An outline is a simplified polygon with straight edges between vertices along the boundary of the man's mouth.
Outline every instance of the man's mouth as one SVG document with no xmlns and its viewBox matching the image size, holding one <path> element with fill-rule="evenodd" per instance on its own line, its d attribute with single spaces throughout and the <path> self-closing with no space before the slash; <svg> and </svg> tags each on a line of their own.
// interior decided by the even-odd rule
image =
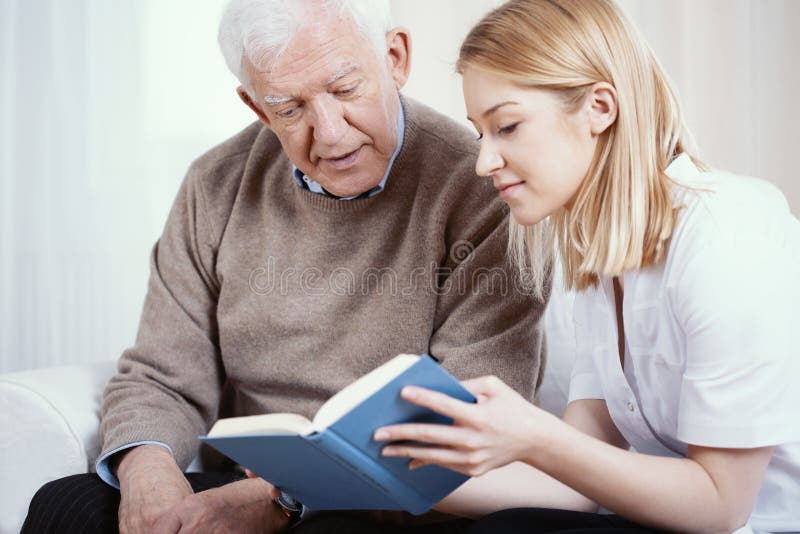
<svg viewBox="0 0 800 534">
<path fill-rule="evenodd" d="M 333 167 L 339 170 L 345 169 L 351 166 L 355 163 L 363 147 L 362 145 L 353 151 L 332 157 L 320 158 L 320 160 Z"/>
</svg>

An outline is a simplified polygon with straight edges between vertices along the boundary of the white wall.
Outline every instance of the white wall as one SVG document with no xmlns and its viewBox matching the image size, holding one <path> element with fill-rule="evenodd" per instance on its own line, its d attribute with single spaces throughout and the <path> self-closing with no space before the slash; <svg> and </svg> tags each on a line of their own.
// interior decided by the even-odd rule
<svg viewBox="0 0 800 534">
<path fill-rule="evenodd" d="M 225 0 L 0 0 L 0 331 L 0 372 L 63 363 L 115 358 L 133 341 L 146 285 L 149 250 L 159 233 L 186 167 L 193 158 L 249 123 L 253 117 L 233 93 L 237 83 L 225 68 L 216 44 L 216 24 Z M 789 92 L 800 86 L 800 70 L 794 57 L 800 50 L 800 2 L 789 0 L 622 0 L 625 7 L 653 45 L 680 88 L 689 119 L 708 161 L 717 166 L 770 179 L 780 185 L 800 215 L 800 170 L 796 156 L 800 113 Z M 460 39 L 485 10 L 500 2 L 491 0 L 391 0 L 396 20 L 411 29 L 414 51 L 413 70 L 406 92 L 464 122 L 459 79 L 452 71 Z"/>
<path fill-rule="evenodd" d="M 800 145 L 800 108 L 795 103 L 800 81 L 800 63 L 797 58 L 800 53 L 800 1 L 790 0 L 620 0 L 637 24 L 678 86 L 688 121 L 701 149 L 701 154 L 711 165 L 747 175 L 759 176 L 775 183 L 783 190 L 795 215 L 800 217 L 800 159 L 796 156 Z"/>
</svg>

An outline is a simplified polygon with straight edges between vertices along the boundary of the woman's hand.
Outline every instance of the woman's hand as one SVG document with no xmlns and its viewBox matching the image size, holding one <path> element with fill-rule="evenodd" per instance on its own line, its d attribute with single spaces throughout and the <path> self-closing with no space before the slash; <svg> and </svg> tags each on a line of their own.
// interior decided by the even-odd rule
<svg viewBox="0 0 800 534">
<path fill-rule="evenodd" d="M 425 444 L 401 443 L 388 445 L 383 450 L 383 456 L 409 457 L 411 469 L 434 463 L 471 476 L 479 476 L 493 469 L 518 460 L 527 461 L 528 452 L 537 444 L 537 436 L 546 435 L 545 427 L 558 419 L 534 406 L 493 375 L 464 382 L 463 385 L 478 398 L 477 404 L 463 402 L 440 393 L 417 387 L 405 387 L 401 393 L 402 399 L 429 408 L 454 420 L 453 425 L 423 424 L 403 424 L 379 428 L 373 437 L 378 441 L 413 441 Z"/>
</svg>

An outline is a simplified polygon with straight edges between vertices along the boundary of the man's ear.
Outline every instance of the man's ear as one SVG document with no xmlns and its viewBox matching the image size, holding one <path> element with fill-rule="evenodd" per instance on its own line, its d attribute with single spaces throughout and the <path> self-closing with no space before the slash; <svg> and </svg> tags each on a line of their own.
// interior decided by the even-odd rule
<svg viewBox="0 0 800 534">
<path fill-rule="evenodd" d="M 258 116 L 259 120 L 263 123 L 268 127 L 270 127 L 270 123 L 269 119 L 260 107 L 254 102 L 250 96 L 242 86 L 238 86 L 237 89 L 237 93 L 242 101 Z"/>
<path fill-rule="evenodd" d="M 411 63 L 411 42 L 410 35 L 407 29 L 402 27 L 396 27 L 388 32 L 386 36 L 388 63 L 392 77 L 398 90 L 402 88 L 408 80 Z"/>
<path fill-rule="evenodd" d="M 596 136 L 601 134 L 613 124 L 617 120 L 618 107 L 617 94 L 614 86 L 605 82 L 597 82 L 588 90 L 586 104 L 588 108 L 590 127 L 592 135 Z"/>
</svg>

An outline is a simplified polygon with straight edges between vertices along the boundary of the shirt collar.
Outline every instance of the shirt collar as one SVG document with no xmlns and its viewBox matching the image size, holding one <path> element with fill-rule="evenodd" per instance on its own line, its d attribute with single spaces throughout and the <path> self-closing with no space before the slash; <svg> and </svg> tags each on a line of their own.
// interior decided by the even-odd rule
<svg viewBox="0 0 800 534">
<path fill-rule="evenodd" d="M 665 174 L 674 180 L 680 180 L 680 179 L 693 176 L 699 172 L 697 168 L 689 155 L 685 153 L 681 153 L 669 164 L 665 170 Z"/>
<path fill-rule="evenodd" d="M 348 197 L 340 197 L 340 200 L 351 200 L 356 198 L 371 197 L 376 195 L 384 189 L 394 162 L 403 147 L 405 126 L 405 113 L 401 102 L 399 106 L 399 111 L 396 124 L 397 130 L 397 146 L 388 164 L 384 175 L 380 183 L 368 192 Z M 292 173 L 295 180 L 301 188 L 307 189 L 313 193 L 325 195 L 327 194 L 319 183 L 304 174 L 294 165 L 292 165 Z"/>
</svg>

